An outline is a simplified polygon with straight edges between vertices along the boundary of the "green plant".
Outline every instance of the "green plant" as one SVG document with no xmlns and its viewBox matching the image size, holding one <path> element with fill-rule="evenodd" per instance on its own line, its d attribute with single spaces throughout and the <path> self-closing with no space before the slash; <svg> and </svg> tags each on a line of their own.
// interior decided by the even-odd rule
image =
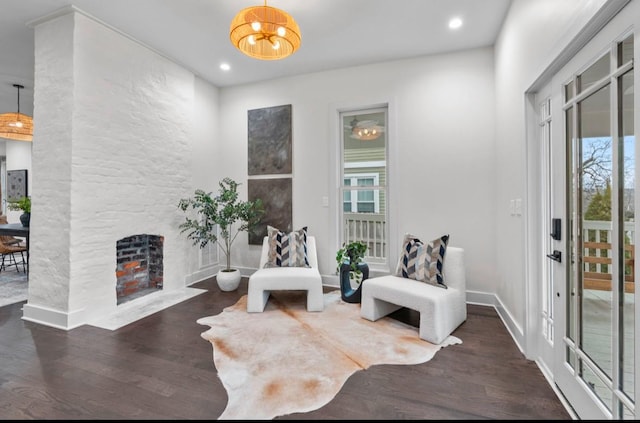
<svg viewBox="0 0 640 423">
<path fill-rule="evenodd" d="M 178 206 L 182 211 L 186 212 L 190 209 L 196 210 L 196 218 L 187 216 L 184 223 L 180 224 L 181 233 L 187 233 L 187 238 L 193 241 L 193 245 L 199 244 L 200 248 L 204 248 L 209 243 L 218 243 L 226 256 L 226 271 L 230 271 L 231 246 L 239 233 L 244 231 L 252 233 L 264 214 L 263 204 L 261 198 L 254 201 L 242 201 L 238 199 L 237 189 L 239 184 L 232 179 L 228 177 L 219 182 L 219 194 L 213 197 L 208 193 L 200 189 L 195 190 L 194 197 L 180 199 Z M 217 236 L 216 224 L 220 232 Z M 222 242 L 218 239 L 222 237 Z"/>
<path fill-rule="evenodd" d="M 349 243 L 343 243 L 343 246 L 337 251 L 336 256 L 337 268 L 338 274 L 343 263 L 348 259 L 350 264 L 350 272 L 353 272 L 359 276 L 361 272 L 357 265 L 363 261 L 367 248 L 367 244 L 361 241 L 353 241 Z"/>
<path fill-rule="evenodd" d="M 31 213 L 31 198 L 24 196 L 18 199 L 8 200 L 8 209 L 15 211 L 21 210 L 25 213 Z"/>
</svg>

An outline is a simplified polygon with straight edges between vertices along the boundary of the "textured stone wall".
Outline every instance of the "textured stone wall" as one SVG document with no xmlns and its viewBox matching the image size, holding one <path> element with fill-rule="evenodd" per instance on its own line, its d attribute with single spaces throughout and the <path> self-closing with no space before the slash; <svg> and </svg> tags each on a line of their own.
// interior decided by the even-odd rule
<svg viewBox="0 0 640 423">
<path fill-rule="evenodd" d="M 51 320 L 66 319 L 53 325 L 72 327 L 112 311 L 117 307 L 114 245 L 117 240 L 133 234 L 161 234 L 164 238 L 164 290 L 184 288 L 190 245 L 179 232 L 178 225 L 184 218 L 176 206 L 179 199 L 192 193 L 191 170 L 192 124 L 194 97 L 194 75 L 188 71 L 127 37 L 77 12 L 36 25 L 35 119 L 38 123 L 34 143 L 34 200 L 32 251 L 29 306 L 25 310 L 26 317 L 36 310 L 59 314 Z"/>
</svg>

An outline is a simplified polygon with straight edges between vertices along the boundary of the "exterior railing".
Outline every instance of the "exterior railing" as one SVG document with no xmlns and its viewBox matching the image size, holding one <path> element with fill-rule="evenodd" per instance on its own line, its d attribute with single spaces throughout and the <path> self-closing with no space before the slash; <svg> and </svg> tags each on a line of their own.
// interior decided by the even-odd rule
<svg viewBox="0 0 640 423">
<path fill-rule="evenodd" d="M 386 258 L 387 227 L 384 214 L 368 213 L 344 213 L 343 239 L 348 243 L 354 241 L 361 241 L 366 243 L 368 247 L 366 254 L 365 260 L 373 262 L 384 262 Z"/>
<path fill-rule="evenodd" d="M 611 221 L 584 220 L 583 225 L 583 279 L 584 289 L 611 290 L 611 266 L 612 262 L 611 243 Z M 386 261 L 387 223 L 383 214 L 375 213 L 344 213 L 344 242 L 361 241 L 367 244 L 367 251 L 365 260 L 372 262 L 382 262 Z M 634 222 L 625 222 L 624 226 L 625 248 L 624 268 L 625 292 L 634 292 L 635 248 L 635 237 Z"/>
<path fill-rule="evenodd" d="M 612 281 L 611 268 L 612 261 L 611 240 L 612 225 L 610 221 L 594 221 L 584 220 L 583 225 L 583 264 L 583 281 L 585 289 L 610 290 Z M 368 213 L 344 213 L 343 239 L 348 243 L 354 241 L 361 241 L 366 243 L 368 247 L 365 260 L 372 262 L 384 262 L 386 258 L 387 227 L 384 214 Z M 624 261 L 625 271 L 625 292 L 634 292 L 635 242 L 634 222 L 625 222 L 623 232 L 625 239 L 625 257 Z"/>
<path fill-rule="evenodd" d="M 611 290 L 612 276 L 611 272 L 612 258 L 611 246 L 612 236 L 612 221 L 594 221 L 584 220 L 583 225 L 583 285 L 585 289 Z M 625 292 L 634 293 L 635 243 L 634 222 L 624 222 L 623 235 L 625 239 L 624 258 L 624 276 Z"/>
</svg>

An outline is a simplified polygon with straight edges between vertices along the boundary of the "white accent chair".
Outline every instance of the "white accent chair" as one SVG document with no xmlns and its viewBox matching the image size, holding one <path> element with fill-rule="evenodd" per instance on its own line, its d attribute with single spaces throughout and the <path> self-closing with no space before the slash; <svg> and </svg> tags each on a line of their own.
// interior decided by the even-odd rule
<svg viewBox="0 0 640 423">
<path fill-rule="evenodd" d="M 420 316 L 419 338 L 435 344 L 440 344 L 461 324 L 465 321 L 467 316 L 466 301 L 466 282 L 464 258 L 464 249 L 454 247 L 447 247 L 443 268 L 443 272 L 447 289 L 439 287 L 423 282 L 394 275 L 387 275 L 368 279 L 362 282 L 361 317 L 371 321 L 375 321 L 403 307 L 418 311 Z"/>
<path fill-rule="evenodd" d="M 314 236 L 307 236 L 307 256 L 311 267 L 264 267 L 268 260 L 269 245 L 268 237 L 264 236 L 259 267 L 250 277 L 248 283 L 247 312 L 263 312 L 272 290 L 307 290 L 307 311 L 311 312 L 318 311 L 323 311 L 324 303 L 322 280 L 318 267 L 316 244 Z"/>
</svg>

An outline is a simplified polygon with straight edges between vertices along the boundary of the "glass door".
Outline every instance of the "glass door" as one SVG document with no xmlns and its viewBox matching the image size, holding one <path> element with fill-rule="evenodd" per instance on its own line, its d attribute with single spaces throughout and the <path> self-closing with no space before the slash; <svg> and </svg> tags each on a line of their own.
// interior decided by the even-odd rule
<svg viewBox="0 0 640 423">
<path fill-rule="evenodd" d="M 562 81 L 564 134 L 566 181 L 566 217 L 568 224 L 566 277 L 555 284 L 557 313 L 563 312 L 562 327 L 555 327 L 563 336 L 555 345 L 555 380 L 581 418 L 596 418 L 635 419 L 635 251 L 635 177 L 634 94 L 634 36 L 628 32 L 614 41 L 606 51 Z"/>
</svg>

